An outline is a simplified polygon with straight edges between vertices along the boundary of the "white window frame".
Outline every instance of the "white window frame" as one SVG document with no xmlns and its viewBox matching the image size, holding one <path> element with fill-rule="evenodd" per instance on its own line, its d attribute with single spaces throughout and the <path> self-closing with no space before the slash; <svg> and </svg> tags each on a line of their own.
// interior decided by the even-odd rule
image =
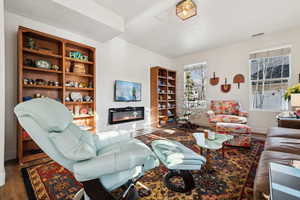
<svg viewBox="0 0 300 200">
<path fill-rule="evenodd" d="M 207 94 L 208 78 L 208 64 L 205 60 L 204 62 L 196 62 L 198 63 L 184 65 L 183 82 L 183 104 L 185 104 L 185 99 L 186 85 L 185 68 L 191 67 L 195 67 L 200 65 L 204 65 L 206 69 L 206 81 L 207 81 L 205 85 L 204 92 L 205 90 L 205 97 L 206 97 L 203 101 L 204 104 L 206 104 L 197 108 L 192 108 L 192 110 L 200 110 L 205 108 L 203 107 L 207 107 Z"/>
<path fill-rule="evenodd" d="M 251 77 L 252 73 L 251 68 L 251 62 L 255 59 L 250 59 L 248 60 L 249 78 L 249 94 L 250 111 L 261 112 L 282 112 L 282 110 L 261 109 L 255 108 L 253 106 L 253 100 L 252 85 L 252 81 Z M 292 49 L 292 46 L 290 45 L 285 45 L 287 46 L 284 46 L 268 49 L 261 50 L 250 52 L 249 51 L 249 55 L 253 54 L 258 53 L 275 50 L 286 48 L 288 48 Z M 283 78 L 288 80 L 288 85 L 289 87 L 291 83 L 292 71 L 292 58 L 291 60 L 292 53 L 288 54 L 290 55 L 286 55 L 289 57 L 289 77 L 287 78 Z M 278 56 L 271 56 L 274 57 L 280 57 Z M 279 80 L 283 80 L 281 77 Z M 277 80 L 275 79 L 269 79 L 272 80 Z M 270 58 L 268 57 L 263 57 L 266 58 Z"/>
</svg>

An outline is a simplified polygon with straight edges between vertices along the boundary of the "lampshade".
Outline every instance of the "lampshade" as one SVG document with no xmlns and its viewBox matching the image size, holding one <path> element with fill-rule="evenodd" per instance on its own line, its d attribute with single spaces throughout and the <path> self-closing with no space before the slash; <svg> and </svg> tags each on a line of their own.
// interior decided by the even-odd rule
<svg viewBox="0 0 300 200">
<path fill-rule="evenodd" d="M 296 107 L 300 107 L 300 94 L 291 94 L 291 106 Z"/>
<path fill-rule="evenodd" d="M 182 0 L 184 1 L 180 1 L 176 6 L 176 15 L 183 20 L 189 19 L 190 18 L 196 15 L 197 15 L 197 7 L 195 3 L 191 0 Z"/>
</svg>

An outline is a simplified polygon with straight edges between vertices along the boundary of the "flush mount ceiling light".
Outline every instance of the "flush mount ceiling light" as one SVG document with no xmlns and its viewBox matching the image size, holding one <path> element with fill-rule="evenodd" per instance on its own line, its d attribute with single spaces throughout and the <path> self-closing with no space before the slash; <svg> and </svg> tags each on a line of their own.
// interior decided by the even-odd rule
<svg viewBox="0 0 300 200">
<path fill-rule="evenodd" d="M 197 15 L 197 5 L 191 0 L 181 0 L 176 6 L 176 15 L 183 20 L 185 20 Z"/>
</svg>

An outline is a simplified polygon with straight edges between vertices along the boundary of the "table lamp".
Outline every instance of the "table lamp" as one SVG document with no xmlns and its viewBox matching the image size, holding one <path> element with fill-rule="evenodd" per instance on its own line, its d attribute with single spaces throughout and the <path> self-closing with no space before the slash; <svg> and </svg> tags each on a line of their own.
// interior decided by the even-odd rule
<svg viewBox="0 0 300 200">
<path fill-rule="evenodd" d="M 295 110 L 298 119 L 299 117 L 300 119 L 300 94 L 292 94 L 291 97 L 291 106 L 295 108 L 296 112 Z"/>
</svg>

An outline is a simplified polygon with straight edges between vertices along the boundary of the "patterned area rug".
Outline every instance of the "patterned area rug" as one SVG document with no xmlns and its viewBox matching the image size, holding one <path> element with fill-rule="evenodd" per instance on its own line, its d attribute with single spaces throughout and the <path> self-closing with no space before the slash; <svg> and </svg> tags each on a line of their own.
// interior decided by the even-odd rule
<svg viewBox="0 0 300 200">
<path fill-rule="evenodd" d="M 144 196 L 142 188 L 138 188 L 143 200 L 149 200 L 229 200 L 251 200 L 253 195 L 253 183 L 255 176 L 255 172 L 264 143 L 254 139 L 250 149 L 229 147 L 225 147 L 225 158 L 223 158 L 221 152 L 211 152 L 209 159 L 211 159 L 212 166 L 214 170 L 214 174 L 207 174 L 204 170 L 192 172 L 195 181 L 196 187 L 191 193 L 183 194 L 170 191 L 163 183 L 163 177 L 167 170 L 162 165 L 146 173 L 144 177 L 139 181 L 152 190 L 151 195 Z M 52 161 L 47 163 L 22 169 L 26 189 L 30 200 L 70 200 L 81 187 L 81 184 L 77 182 L 69 171 Z M 154 133 L 136 137 L 148 145 L 155 139 L 169 139 L 178 141 L 197 152 L 201 152 L 199 148 L 196 144 L 192 134 L 181 131 L 169 129 L 164 131 L 158 131 Z"/>
</svg>

